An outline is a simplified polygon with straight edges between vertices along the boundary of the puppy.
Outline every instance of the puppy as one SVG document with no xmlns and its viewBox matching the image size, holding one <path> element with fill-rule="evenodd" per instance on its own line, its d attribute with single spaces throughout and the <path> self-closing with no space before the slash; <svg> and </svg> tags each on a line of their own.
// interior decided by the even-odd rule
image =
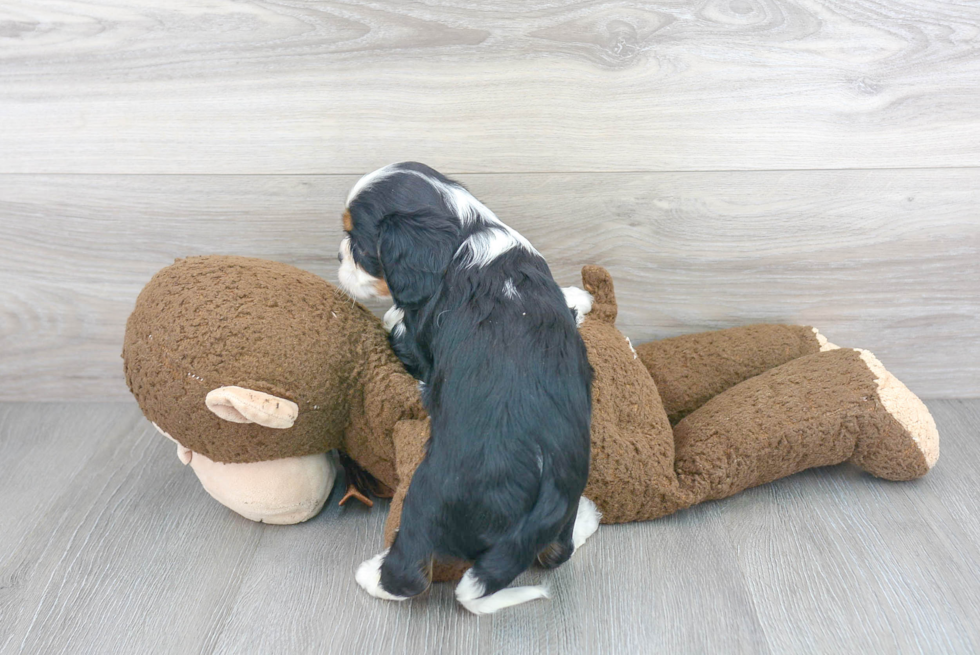
<svg viewBox="0 0 980 655">
<path fill-rule="evenodd" d="M 582 290 L 559 290 L 544 259 L 525 238 L 503 223 L 461 185 L 422 164 L 410 162 L 387 166 L 358 180 L 347 198 L 339 277 L 341 286 L 359 300 L 391 296 L 395 304 L 385 317 L 393 348 L 410 373 L 420 380 L 423 402 L 431 418 L 431 437 L 425 457 L 413 476 L 402 512 L 400 528 L 391 549 L 361 564 L 355 579 L 374 597 L 402 601 L 428 589 L 432 563 L 435 558 L 456 558 L 475 562 L 456 588 L 456 597 L 471 613 L 482 614 L 549 595 L 544 587 L 505 588 L 536 560 L 545 567 L 559 566 L 597 528 L 599 515 L 592 501 L 581 497 L 590 470 L 591 370 L 577 324 L 589 309 L 591 298 Z"/>
</svg>

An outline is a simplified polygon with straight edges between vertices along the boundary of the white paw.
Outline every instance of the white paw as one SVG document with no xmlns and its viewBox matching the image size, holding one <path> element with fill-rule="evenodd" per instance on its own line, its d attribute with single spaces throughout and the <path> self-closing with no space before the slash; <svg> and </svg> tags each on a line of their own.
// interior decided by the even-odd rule
<svg viewBox="0 0 980 655">
<path fill-rule="evenodd" d="M 601 513 L 593 502 L 584 496 L 580 499 L 572 537 L 574 550 L 578 550 L 593 533 L 597 530 L 601 517 Z"/>
<path fill-rule="evenodd" d="M 399 601 L 406 600 L 406 597 L 396 596 L 387 592 L 381 587 L 380 580 L 380 569 L 388 550 L 385 551 L 362 563 L 359 567 L 355 575 L 355 579 L 360 586 L 371 595 L 377 598 L 388 600 Z"/>
<path fill-rule="evenodd" d="M 457 587 L 455 592 L 457 600 L 470 612 L 477 615 L 490 614 L 504 608 L 543 598 L 551 598 L 548 589 L 544 586 L 530 586 L 506 588 L 488 596 L 483 596 L 485 589 L 483 584 L 469 569 L 464 575 Z"/>
<path fill-rule="evenodd" d="M 577 327 L 582 324 L 586 315 L 592 311 L 593 297 L 589 292 L 577 287 L 571 286 L 562 289 L 566 302 L 567 306 L 575 311 Z"/>
<path fill-rule="evenodd" d="M 383 317 L 383 325 L 386 332 L 391 333 L 394 331 L 397 338 L 405 329 L 403 322 L 404 316 L 404 311 L 395 305 L 392 305 L 385 313 Z"/>
</svg>

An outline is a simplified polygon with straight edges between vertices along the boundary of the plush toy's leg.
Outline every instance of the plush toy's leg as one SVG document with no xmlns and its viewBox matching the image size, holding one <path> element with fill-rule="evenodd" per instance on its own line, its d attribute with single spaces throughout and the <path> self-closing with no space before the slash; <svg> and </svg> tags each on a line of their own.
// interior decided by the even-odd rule
<svg viewBox="0 0 980 655">
<path fill-rule="evenodd" d="M 836 464 L 850 460 L 874 475 L 893 480 L 909 480 L 926 474 L 938 458 L 938 434 L 931 416 L 919 399 L 885 370 L 869 352 L 849 349 L 838 349 L 805 356 L 751 378 L 712 399 L 675 426 L 676 470 L 681 488 L 690 495 L 693 502 L 726 497 L 740 491 L 812 467 Z"/>
<path fill-rule="evenodd" d="M 835 348 L 815 328 L 804 326 L 760 324 L 681 336 L 642 344 L 636 347 L 637 354 L 654 379 L 670 421 L 674 424 L 715 396 L 741 382 L 799 357 Z"/>
</svg>

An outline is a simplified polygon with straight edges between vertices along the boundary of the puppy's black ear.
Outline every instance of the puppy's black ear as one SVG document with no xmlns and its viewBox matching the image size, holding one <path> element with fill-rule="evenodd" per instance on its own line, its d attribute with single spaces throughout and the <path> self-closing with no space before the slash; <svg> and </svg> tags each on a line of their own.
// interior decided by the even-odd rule
<svg viewBox="0 0 980 655">
<path fill-rule="evenodd" d="M 460 231 L 455 217 L 441 216 L 428 211 L 393 213 L 385 216 L 381 222 L 379 241 L 379 254 L 386 282 L 394 300 L 399 306 L 406 307 L 422 304 L 434 294 L 455 254 Z"/>
</svg>

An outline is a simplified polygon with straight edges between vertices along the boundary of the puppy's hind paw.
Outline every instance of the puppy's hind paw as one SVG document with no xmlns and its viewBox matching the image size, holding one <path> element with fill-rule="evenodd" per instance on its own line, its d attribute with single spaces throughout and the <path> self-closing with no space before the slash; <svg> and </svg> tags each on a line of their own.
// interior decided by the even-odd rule
<svg viewBox="0 0 980 655">
<path fill-rule="evenodd" d="M 406 600 L 406 597 L 396 596 L 389 593 L 382 588 L 380 580 L 381 576 L 381 567 L 388 552 L 387 550 L 367 560 L 359 566 L 355 575 L 355 579 L 360 586 L 371 595 L 377 598 L 386 600 L 401 601 Z"/>
<path fill-rule="evenodd" d="M 595 504 L 587 498 L 582 496 L 579 502 L 577 514 L 574 525 L 572 538 L 574 549 L 577 551 L 579 547 L 583 545 L 587 539 L 595 533 L 598 527 L 602 515 Z"/>
<path fill-rule="evenodd" d="M 491 614 L 502 609 L 538 599 L 550 598 L 550 593 L 545 586 L 530 586 L 506 588 L 489 595 L 483 595 L 485 589 L 483 583 L 469 570 L 464 575 L 457 587 L 455 592 L 457 599 L 467 610 L 476 615 Z"/>
<path fill-rule="evenodd" d="M 591 312 L 593 303 L 593 297 L 589 292 L 577 287 L 571 286 L 562 289 L 567 306 L 572 309 L 576 319 L 576 325 L 579 326 L 583 323 L 586 315 Z"/>
</svg>

